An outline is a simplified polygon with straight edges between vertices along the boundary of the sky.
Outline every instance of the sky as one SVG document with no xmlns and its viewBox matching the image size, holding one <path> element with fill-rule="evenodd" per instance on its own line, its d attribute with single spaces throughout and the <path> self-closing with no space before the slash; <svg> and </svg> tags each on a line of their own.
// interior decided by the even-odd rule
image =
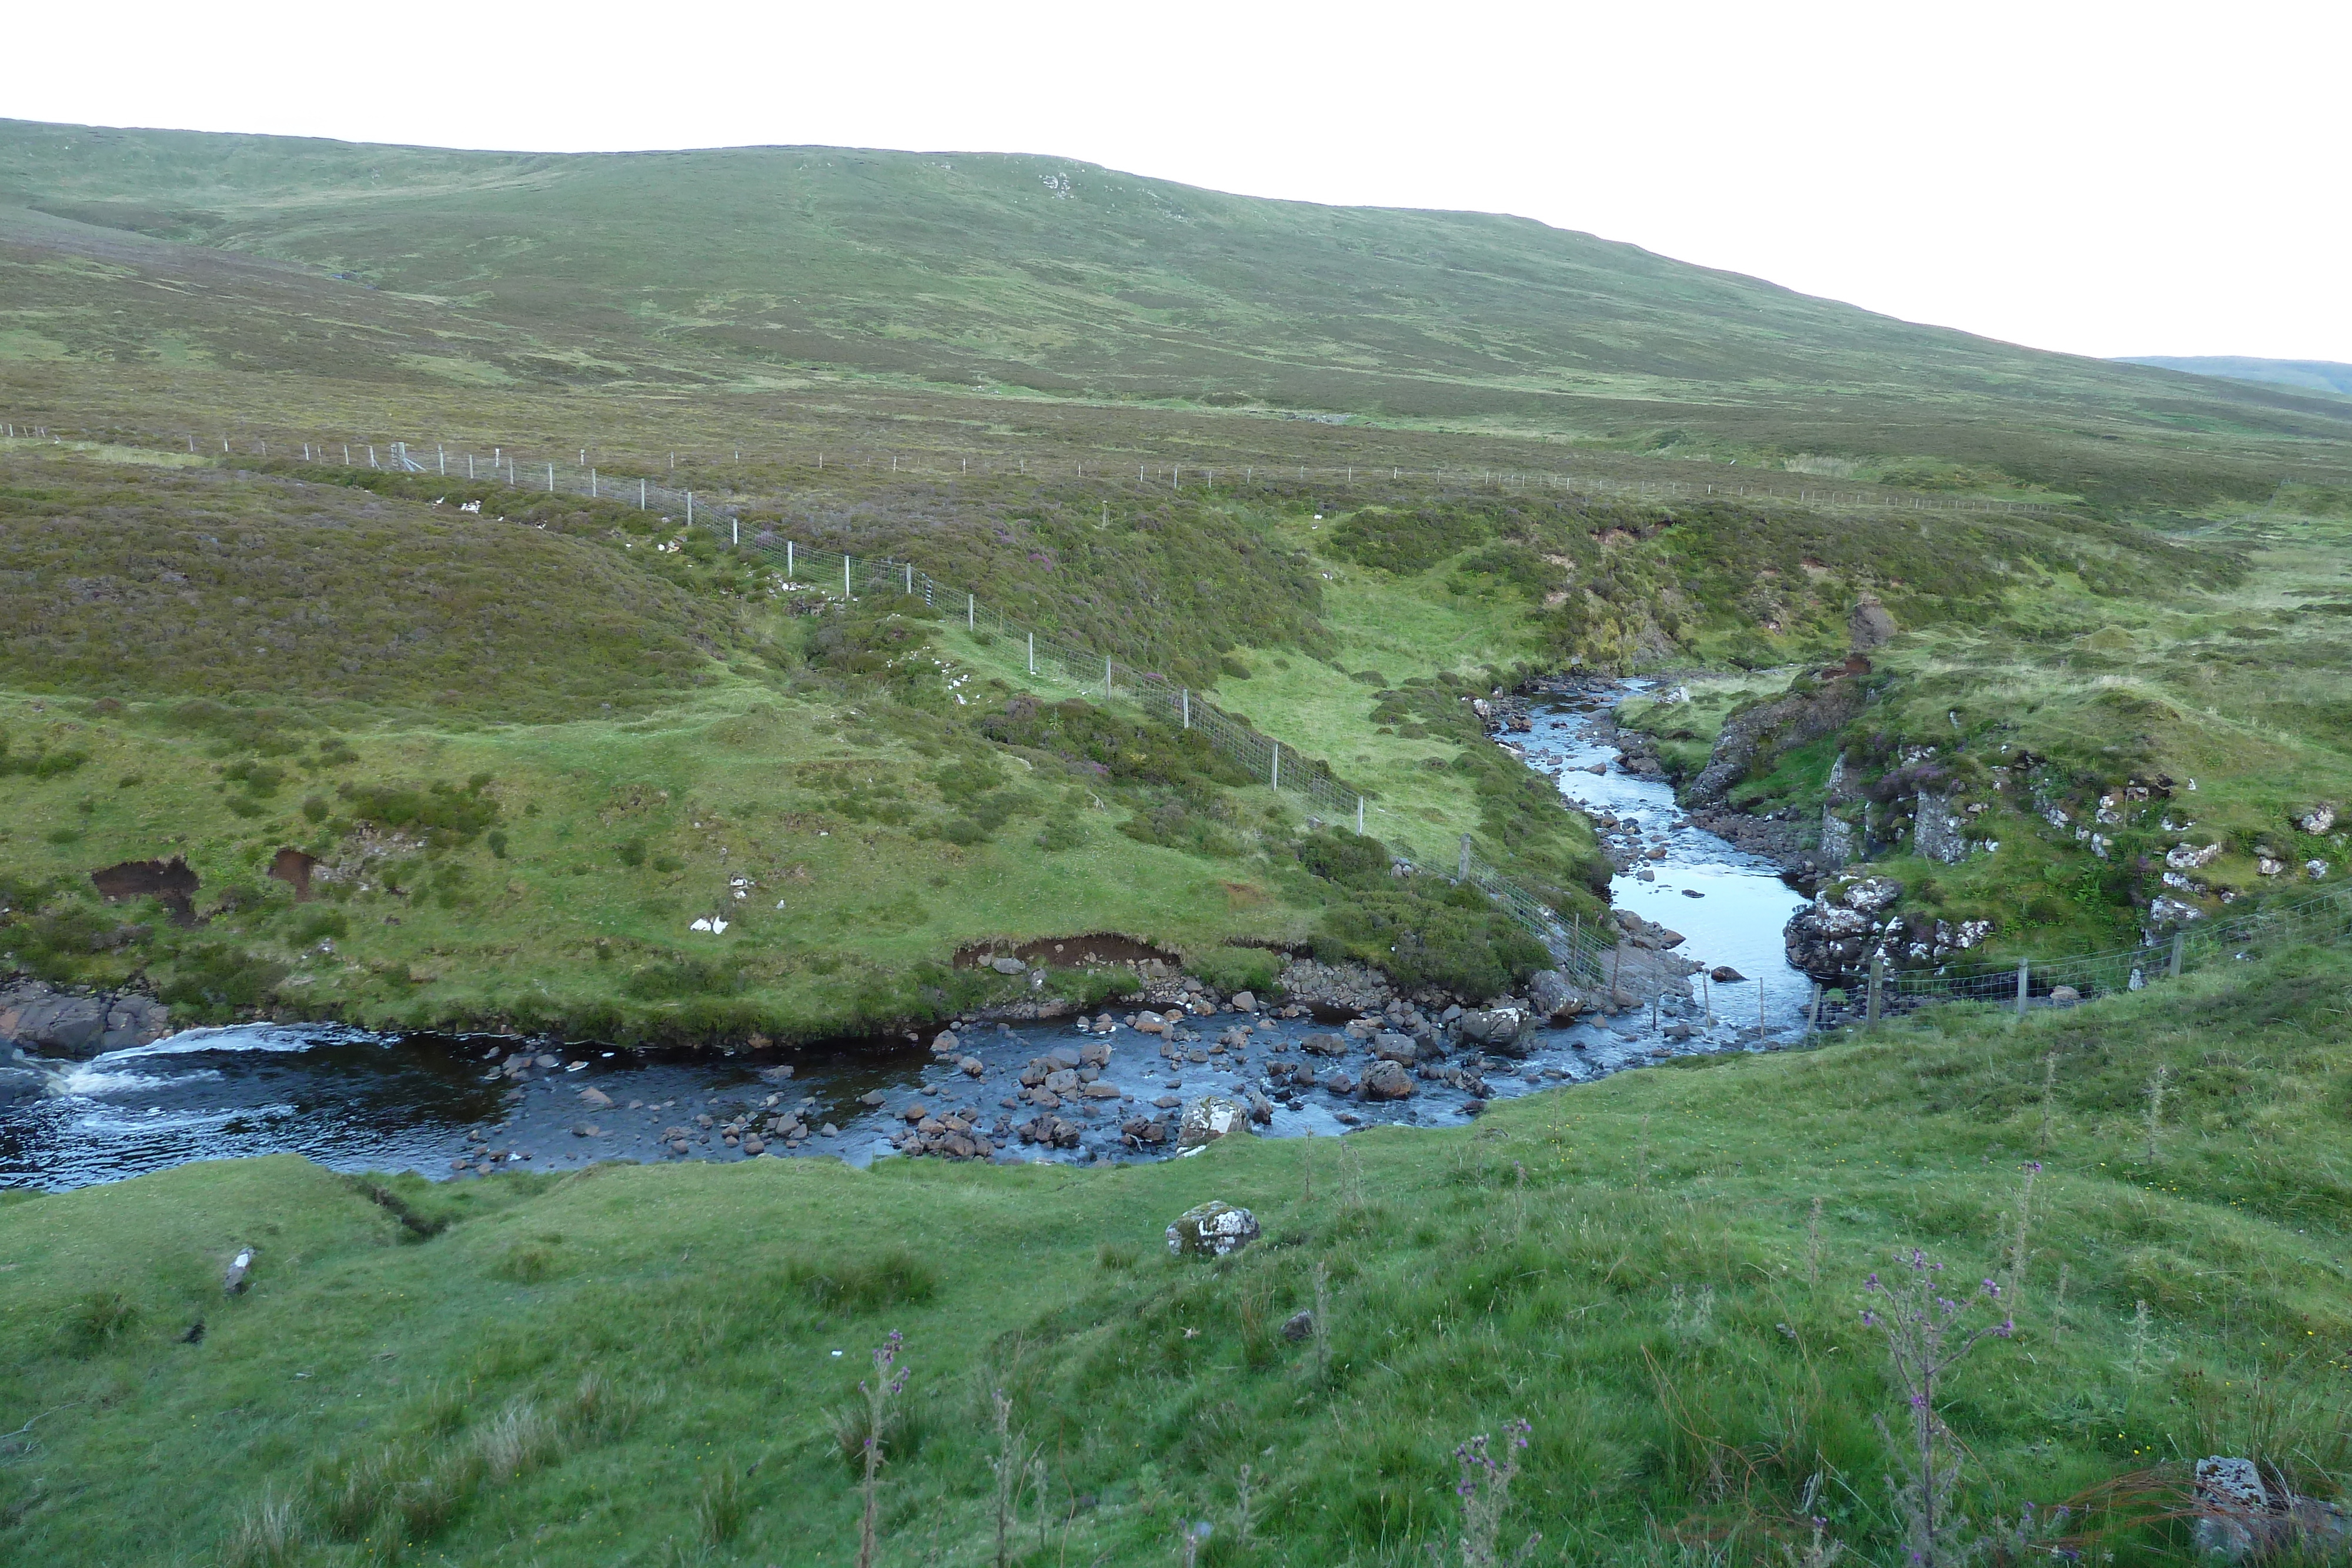
<svg viewBox="0 0 2352 1568">
<path fill-rule="evenodd" d="M 2352 361 L 2351 122 L 2338 74 L 2352 53 L 2352 4 L 2084 0 L 1619 4 L 743 4 L 684 0 L 656 6 L 422 0 L 384 11 L 251 0 L 207 10 L 129 0 L 97 14 L 44 5 L 11 16 L 10 52 L 46 69 L 10 71 L 0 115 L 42 120 L 296 134 L 470 148 L 575 151 L 793 143 L 1055 154 L 1223 191 L 1319 202 L 1508 212 L 1895 315 L 2052 350 L 2101 356 L 2230 354 Z"/>
</svg>

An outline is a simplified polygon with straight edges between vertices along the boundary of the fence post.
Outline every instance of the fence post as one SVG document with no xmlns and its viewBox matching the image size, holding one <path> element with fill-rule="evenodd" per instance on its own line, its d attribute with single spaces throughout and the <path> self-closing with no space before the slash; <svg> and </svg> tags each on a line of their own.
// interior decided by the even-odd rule
<svg viewBox="0 0 2352 1568">
<path fill-rule="evenodd" d="M 740 547 L 740 518 L 730 518 L 730 527 L 731 543 Z"/>
<path fill-rule="evenodd" d="M 1182 719 L 1182 729 L 1189 731 L 1190 727 L 1189 695 L 1189 688 L 1182 688 L 1181 697 Z"/>
<path fill-rule="evenodd" d="M 600 498 L 600 487 L 596 471 L 593 466 L 589 470 L 590 486 L 589 490 L 589 496 L 591 499 Z"/>
<path fill-rule="evenodd" d="M 1027 634 L 1027 673 L 1033 679 L 1035 674 L 1034 642 L 1034 633 L 1032 632 Z"/>
<path fill-rule="evenodd" d="M 641 478 L 640 485 L 640 500 L 639 505 L 641 510 L 647 509 L 647 482 Z"/>
<path fill-rule="evenodd" d="M 794 574 L 794 556 L 795 547 L 793 541 L 787 539 L 787 569 L 786 577 L 788 581 L 792 580 Z"/>
<path fill-rule="evenodd" d="M 1884 955 L 1873 954 L 1868 980 L 1866 1011 L 1866 1021 L 1874 1024 L 1881 1017 L 1884 966 Z"/>
<path fill-rule="evenodd" d="M 976 632 L 976 600 L 974 595 L 967 593 L 967 609 L 968 632 Z"/>
<path fill-rule="evenodd" d="M 370 468 L 374 469 L 378 467 L 374 447 L 371 444 L 367 448 Z M 226 450 L 226 444 L 225 441 L 223 449 Z"/>
<path fill-rule="evenodd" d="M 548 493 L 551 494 L 555 493 L 555 477 L 551 462 L 547 465 Z"/>
<path fill-rule="evenodd" d="M 1472 851 L 1472 839 L 1469 833 L 1460 835 L 1457 882 L 1467 881 L 1470 872 L 1470 862 Z"/>
<path fill-rule="evenodd" d="M 440 475 L 446 476 L 447 470 L 446 446 L 436 445 L 436 452 Z M 306 445 L 306 457 L 309 451 Z"/>
<path fill-rule="evenodd" d="M 2177 929 L 2173 935 L 2168 964 L 2168 977 L 2179 978 L 2182 971 L 2186 932 Z"/>
<path fill-rule="evenodd" d="M 1270 787 L 1277 792 L 1280 787 L 1279 780 L 1280 744 L 1278 739 L 1272 742 L 1272 759 Z"/>
<path fill-rule="evenodd" d="M 909 562 L 905 569 L 905 587 L 904 591 L 907 595 L 911 596 L 913 590 L 913 568 Z"/>
<path fill-rule="evenodd" d="M 685 497 L 686 526 L 689 528 L 693 525 L 693 497 L 691 491 L 687 491 Z"/>
<path fill-rule="evenodd" d="M 845 601 L 854 598 L 851 575 L 851 556 L 845 551 L 844 557 Z"/>
<path fill-rule="evenodd" d="M 1106 655 L 1106 687 L 1105 694 L 1107 702 L 1111 699 L 1113 688 L 1113 665 L 1112 657 Z"/>
<path fill-rule="evenodd" d="M 1360 794 L 1357 804 L 1357 832 L 1360 837 L 1363 836 L 1365 825 L 1365 799 Z"/>
<path fill-rule="evenodd" d="M 2021 1019 L 2027 1013 L 2030 998 L 2030 959 L 2021 959 L 2018 967 L 2015 1008 L 2017 1016 Z"/>
</svg>

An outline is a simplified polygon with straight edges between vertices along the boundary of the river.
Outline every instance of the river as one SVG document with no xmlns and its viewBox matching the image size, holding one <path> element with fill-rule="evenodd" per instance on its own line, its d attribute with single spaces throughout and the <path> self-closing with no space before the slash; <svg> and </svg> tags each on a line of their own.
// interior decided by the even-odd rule
<svg viewBox="0 0 2352 1568">
<path fill-rule="evenodd" d="M 750 1158 L 719 1131 L 729 1121 L 794 1111 L 813 1134 L 794 1147 L 771 1141 L 770 1154 L 835 1156 L 860 1166 L 896 1155 L 887 1139 L 908 1105 L 963 1113 L 984 1132 L 1032 1118 L 1013 1080 L 1033 1058 L 1101 1040 L 1113 1048 L 1102 1075 L 1127 1097 L 1058 1112 L 1083 1132 L 1076 1149 L 1009 1142 L 998 1158 L 1086 1162 L 1167 1156 L 1124 1144 L 1118 1124 L 1207 1093 L 1265 1092 L 1268 1061 L 1309 1062 L 1327 1077 L 1333 1063 L 1297 1053 L 1298 1040 L 1333 1022 L 1223 1014 L 1189 1020 L 1191 1061 L 1162 1060 L 1159 1040 L 1126 1027 L 1123 1006 L 1108 1035 L 1083 1034 L 1073 1021 L 959 1027 L 962 1051 L 984 1066 L 976 1079 L 912 1040 L 852 1040 L 788 1051 L 731 1052 L 636 1051 L 484 1037 L 376 1034 L 346 1027 L 274 1024 L 195 1030 L 83 1062 L 51 1062 L 51 1093 L 0 1108 L 0 1186 L 64 1190 L 199 1160 L 293 1151 L 336 1170 L 400 1170 L 462 1179 L 491 1168 L 572 1169 L 604 1159 Z M 1679 953 L 1746 977 L 1666 1005 L 1660 1020 L 1684 1039 L 1652 1030 L 1647 1016 L 1587 1019 L 1540 1033 L 1527 1061 L 1491 1063 L 1486 1083 L 1497 1099 L 1595 1078 L 1675 1054 L 1782 1043 L 1800 1027 L 1808 985 L 1782 958 L 1780 927 L 1802 901 L 1767 862 L 1682 821 L 1665 782 L 1622 772 L 1580 703 L 1539 706 L 1521 744 L 1529 764 L 1555 776 L 1569 801 L 1617 818 L 1642 846 L 1664 845 L 1662 860 L 1634 859 L 1612 885 L 1617 903 L 1686 936 Z M 1467 1092 L 1423 1080 L 1408 1100 L 1371 1103 L 1307 1088 L 1275 1104 L 1265 1134 L 1339 1134 L 1368 1124 L 1457 1124 L 1470 1113 Z M 1217 1036 L 1248 1022 L 1247 1042 L 1218 1051 Z M 510 1073 L 508 1059 L 525 1051 L 531 1063 Z M 1367 1065 L 1359 1052 L 1342 1064 L 1353 1074 Z"/>
</svg>

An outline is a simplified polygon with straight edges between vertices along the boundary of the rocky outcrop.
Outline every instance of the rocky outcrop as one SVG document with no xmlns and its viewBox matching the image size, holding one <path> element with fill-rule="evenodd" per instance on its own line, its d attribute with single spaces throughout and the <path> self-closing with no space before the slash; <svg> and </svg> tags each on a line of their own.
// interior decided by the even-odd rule
<svg viewBox="0 0 2352 1568">
<path fill-rule="evenodd" d="M 1861 597 L 1849 616 L 1849 631 L 1852 648 L 1858 652 L 1867 652 L 1885 645 L 1893 640 L 1897 629 L 1893 617 L 1875 596 L 1865 592 Z"/>
<path fill-rule="evenodd" d="M 1801 678 L 1787 694 L 1733 713 L 1719 733 L 1707 763 L 1685 791 L 1685 802 L 1693 807 L 1717 804 L 1758 766 L 1790 748 L 1810 743 L 1843 727 L 1863 710 L 1867 694 L 1858 676 L 1868 672 L 1868 661 L 1856 659 L 1835 670 Z"/>
<path fill-rule="evenodd" d="M 1903 884 L 1886 877 L 1843 878 L 1821 892 L 1813 904 L 1791 917 L 1784 929 L 1784 945 L 1790 964 L 1825 985 L 1841 986 L 1866 972 L 1871 956 L 1878 951 L 1889 927 L 1899 929 L 1900 922 L 1881 917 L 1902 895 Z"/>
<path fill-rule="evenodd" d="M 22 981 L 0 989 L 0 1041 L 13 1042 L 30 1053 L 85 1060 L 110 1051 L 148 1043 L 173 1033 L 168 1009 L 153 998 L 133 992 L 75 994 L 37 981 Z"/>
</svg>

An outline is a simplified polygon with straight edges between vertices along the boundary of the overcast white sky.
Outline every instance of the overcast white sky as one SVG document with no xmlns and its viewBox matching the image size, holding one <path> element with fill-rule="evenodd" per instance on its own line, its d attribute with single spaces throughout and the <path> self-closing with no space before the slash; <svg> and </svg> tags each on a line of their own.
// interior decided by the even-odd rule
<svg viewBox="0 0 2352 1568">
<path fill-rule="evenodd" d="M 2341 75 L 2352 55 L 2352 5 L 2278 0 L 1972 0 L 1957 3 L 1445 4 L 410 4 L 385 9 L 246 0 L 209 8 L 133 0 L 103 8 L 31 6 L 12 14 L 0 114 L 47 120 L 275 132 L 466 147 L 573 151 L 791 142 L 1052 153 L 1227 191 L 1325 202 L 1507 211 L 1918 320 L 2084 354 L 2236 354 L 2352 361 L 2352 120 Z"/>
</svg>

